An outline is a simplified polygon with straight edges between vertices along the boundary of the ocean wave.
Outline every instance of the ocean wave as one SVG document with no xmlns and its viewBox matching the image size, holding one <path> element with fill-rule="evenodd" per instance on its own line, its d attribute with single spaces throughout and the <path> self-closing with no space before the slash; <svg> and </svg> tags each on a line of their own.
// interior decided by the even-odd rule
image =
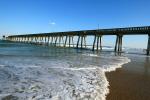
<svg viewBox="0 0 150 100">
<path fill-rule="evenodd" d="M 1 58 L 0 59 L 0 85 L 1 83 L 0 92 L 0 99 L 9 98 L 16 98 L 19 100 L 88 100 L 86 99 L 93 100 L 105 100 L 106 96 L 109 92 L 108 88 L 109 84 L 106 78 L 105 73 L 106 72 L 115 70 L 117 68 L 121 67 L 122 64 L 127 63 L 130 61 L 127 57 L 123 57 L 109 56 L 110 57 L 90 54 L 88 55 L 82 54 L 84 55 L 77 55 L 76 57 L 72 56 L 62 59 L 53 59 L 49 60 L 47 57 L 47 59 L 32 57 L 12 57 L 11 60 L 9 56 Z M 91 58 L 89 57 L 84 57 L 87 56 L 91 56 Z"/>
</svg>

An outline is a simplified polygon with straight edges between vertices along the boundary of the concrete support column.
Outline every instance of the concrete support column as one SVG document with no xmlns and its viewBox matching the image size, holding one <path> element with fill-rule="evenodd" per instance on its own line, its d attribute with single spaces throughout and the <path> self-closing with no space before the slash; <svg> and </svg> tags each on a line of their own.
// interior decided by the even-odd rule
<svg viewBox="0 0 150 100">
<path fill-rule="evenodd" d="M 102 40 L 101 42 L 102 35 L 95 35 L 93 45 L 93 49 L 92 49 L 94 52 L 95 48 L 95 43 L 96 45 L 96 49 L 98 52 L 100 46 L 100 50 L 102 50 Z"/>
<path fill-rule="evenodd" d="M 62 36 L 59 36 L 59 46 L 61 46 L 61 40 Z"/>
<path fill-rule="evenodd" d="M 74 38 L 73 40 L 74 37 L 72 35 L 72 42 L 74 48 Z"/>
<path fill-rule="evenodd" d="M 24 42 L 24 37 L 22 37 L 22 42 Z"/>
<path fill-rule="evenodd" d="M 94 39 L 92 51 L 96 50 L 95 49 L 96 38 L 97 36 L 95 34 Z"/>
<path fill-rule="evenodd" d="M 82 50 L 84 45 L 86 48 L 86 43 L 85 36 L 83 35 L 78 37 L 77 46 L 75 47 L 79 48 L 79 43 Z"/>
<path fill-rule="evenodd" d="M 50 43 L 52 46 L 53 42 L 53 36 L 51 36 L 51 43 Z"/>
<path fill-rule="evenodd" d="M 49 45 L 50 37 L 49 35 L 48 38 L 47 45 Z"/>
<path fill-rule="evenodd" d="M 65 41 L 64 47 L 66 47 L 68 36 L 66 36 Z"/>
<path fill-rule="evenodd" d="M 71 36 L 69 36 L 69 48 L 71 44 Z"/>
<path fill-rule="evenodd" d="M 24 43 L 26 43 L 26 37 L 24 37 Z"/>
<path fill-rule="evenodd" d="M 150 34 L 148 34 L 148 38 L 147 51 L 147 55 L 150 55 Z"/>
<path fill-rule="evenodd" d="M 61 40 L 62 40 L 61 44 L 63 45 L 60 46 L 64 46 L 65 45 L 64 40 L 64 36 L 61 36 Z"/>
<path fill-rule="evenodd" d="M 35 44 L 37 44 L 37 37 L 33 37 L 35 38 Z"/>
<path fill-rule="evenodd" d="M 32 36 L 30 42 L 32 45 L 33 41 L 33 37 Z"/>
<path fill-rule="evenodd" d="M 83 36 L 81 36 L 81 50 L 83 47 Z"/>
<path fill-rule="evenodd" d="M 44 44 L 48 43 L 47 42 L 47 36 L 45 36 L 45 40 Z"/>
<path fill-rule="evenodd" d="M 115 47 L 115 52 L 122 52 L 122 39 L 123 35 L 117 35 Z"/>
<path fill-rule="evenodd" d="M 40 44 L 44 43 L 43 42 L 43 37 L 40 37 Z"/>
<path fill-rule="evenodd" d="M 97 36 L 97 48 L 96 48 L 98 52 L 99 46 L 99 38 L 101 37 Z"/>
<path fill-rule="evenodd" d="M 102 50 L 102 36 L 100 36 L 100 42 L 99 40 L 100 44 L 100 50 Z"/>
<path fill-rule="evenodd" d="M 69 47 L 71 47 L 71 41 L 73 44 L 73 36 L 69 35 L 70 36 L 66 36 L 64 46 L 65 48 L 68 42 Z M 69 38 L 69 39 L 68 40 L 68 38 Z"/>
<path fill-rule="evenodd" d="M 26 41 L 26 37 L 24 37 L 24 42 L 23 40 L 24 44 Z"/>
<path fill-rule="evenodd" d="M 78 36 L 77 47 L 78 48 L 79 48 L 80 36 Z"/>
<path fill-rule="evenodd" d="M 55 42 L 55 46 L 57 46 L 57 42 L 58 36 L 56 36 Z"/>
<path fill-rule="evenodd" d="M 28 36 L 27 43 L 29 43 L 29 38 Z M 19 40 L 20 42 L 20 37 Z"/>
</svg>

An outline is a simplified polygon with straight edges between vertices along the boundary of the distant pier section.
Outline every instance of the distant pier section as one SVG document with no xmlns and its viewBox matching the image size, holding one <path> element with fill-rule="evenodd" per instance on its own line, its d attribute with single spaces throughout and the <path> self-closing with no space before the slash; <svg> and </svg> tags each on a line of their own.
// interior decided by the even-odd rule
<svg viewBox="0 0 150 100">
<path fill-rule="evenodd" d="M 46 33 L 30 34 L 18 35 L 14 35 L 6 37 L 6 40 L 18 42 L 30 43 L 37 44 L 42 44 L 58 46 L 69 47 L 74 47 L 78 49 L 81 49 L 86 48 L 87 44 L 88 45 L 86 42 L 86 37 L 91 36 L 95 37 L 93 39 L 92 51 L 93 50 L 101 51 L 102 49 L 102 37 L 105 35 L 115 35 L 116 37 L 116 39 L 114 51 L 117 52 L 122 52 L 122 39 L 124 35 L 147 35 L 148 37 L 147 47 L 146 54 L 149 55 L 150 55 L 150 26 L 144 26 L 142 27 L 133 27 L 121 28 L 105 29 L 87 30 L 77 31 L 59 32 Z M 75 43 L 74 38 L 77 38 L 77 40 Z"/>
</svg>

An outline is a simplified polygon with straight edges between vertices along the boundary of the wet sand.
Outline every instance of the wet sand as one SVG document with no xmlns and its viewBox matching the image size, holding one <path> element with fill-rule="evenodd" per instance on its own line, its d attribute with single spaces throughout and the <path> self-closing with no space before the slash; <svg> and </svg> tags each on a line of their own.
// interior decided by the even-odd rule
<svg viewBox="0 0 150 100">
<path fill-rule="evenodd" d="M 133 56 L 129 57 L 131 60 L 131 62 L 127 64 L 123 65 L 123 67 L 122 68 L 118 68 L 117 70 L 112 72 L 106 73 L 107 78 L 109 82 L 110 86 L 109 85 L 110 92 L 107 96 L 106 100 L 150 100 L 150 57 L 143 56 L 141 57 L 136 56 Z"/>
</svg>

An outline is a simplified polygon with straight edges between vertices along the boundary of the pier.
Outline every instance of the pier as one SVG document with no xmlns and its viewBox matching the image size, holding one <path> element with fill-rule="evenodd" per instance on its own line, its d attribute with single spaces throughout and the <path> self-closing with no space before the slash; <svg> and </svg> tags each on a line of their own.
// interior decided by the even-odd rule
<svg viewBox="0 0 150 100">
<path fill-rule="evenodd" d="M 117 52 L 122 52 L 122 45 L 123 41 L 122 40 L 124 35 L 146 35 L 148 36 L 148 40 L 146 54 L 149 55 L 150 55 L 150 26 L 145 26 L 141 27 L 133 27 L 121 28 L 105 29 L 87 30 L 76 31 L 60 32 L 45 33 L 31 34 L 17 35 L 13 35 L 6 37 L 6 40 L 18 42 L 30 43 L 35 44 L 41 44 L 57 46 L 68 47 L 73 47 L 79 49 L 87 48 L 86 38 L 89 36 L 93 36 L 94 37 L 93 41 L 92 50 L 95 51 L 95 50 L 100 51 L 103 49 L 102 46 L 102 37 L 105 35 L 115 35 L 116 37 L 116 39 L 114 51 Z M 76 36 L 77 40 L 75 43 L 74 39 Z"/>
</svg>

